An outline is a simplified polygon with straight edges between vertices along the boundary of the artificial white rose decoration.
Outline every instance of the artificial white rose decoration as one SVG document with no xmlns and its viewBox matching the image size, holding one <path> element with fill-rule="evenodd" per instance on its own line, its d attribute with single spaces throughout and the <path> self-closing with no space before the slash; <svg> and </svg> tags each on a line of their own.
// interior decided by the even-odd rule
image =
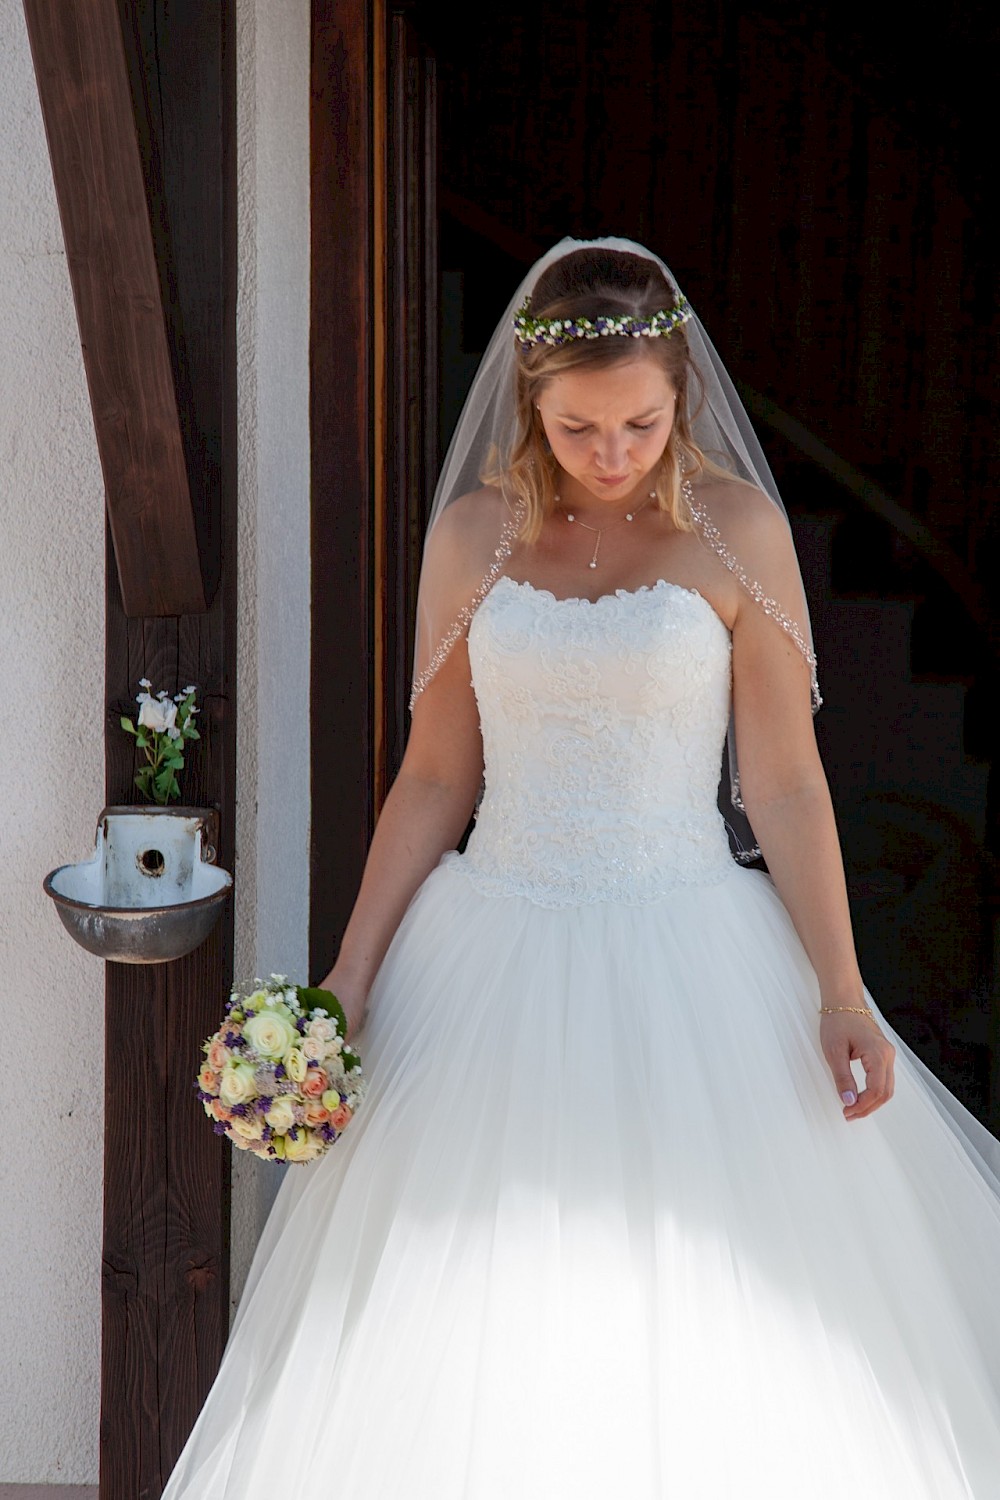
<svg viewBox="0 0 1000 1500">
<path fill-rule="evenodd" d="M 154 697 L 149 679 L 143 678 L 140 683 L 138 723 L 123 715 L 120 720 L 123 729 L 135 737 L 137 749 L 143 752 L 146 762 L 135 775 L 134 780 L 142 793 L 153 802 L 164 806 L 181 795 L 176 775 L 184 768 L 185 741 L 201 738 L 194 724 L 194 717 L 199 711 L 194 705 L 195 687 L 191 686 L 171 701 L 163 689 Z"/>
<path fill-rule="evenodd" d="M 139 725 L 150 729 L 158 733 L 165 733 L 175 726 L 177 715 L 177 703 L 156 700 L 147 695 L 141 703 L 138 719 Z"/>
</svg>

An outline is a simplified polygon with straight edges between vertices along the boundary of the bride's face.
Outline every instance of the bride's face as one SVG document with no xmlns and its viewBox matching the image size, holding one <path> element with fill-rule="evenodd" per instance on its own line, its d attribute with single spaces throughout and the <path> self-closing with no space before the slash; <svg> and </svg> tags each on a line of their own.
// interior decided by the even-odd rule
<svg viewBox="0 0 1000 1500">
<path fill-rule="evenodd" d="M 641 354 L 607 366 L 563 372 L 550 378 L 537 401 L 542 424 L 553 454 L 564 473 L 591 496 L 607 501 L 623 500 L 642 484 L 661 458 L 674 422 L 675 391 L 658 360 Z"/>
</svg>

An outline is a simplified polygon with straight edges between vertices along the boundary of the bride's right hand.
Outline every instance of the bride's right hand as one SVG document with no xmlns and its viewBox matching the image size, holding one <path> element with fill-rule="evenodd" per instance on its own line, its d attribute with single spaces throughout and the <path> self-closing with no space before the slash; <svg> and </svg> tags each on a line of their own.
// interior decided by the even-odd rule
<svg viewBox="0 0 1000 1500">
<path fill-rule="evenodd" d="M 318 987 L 329 991 L 339 1002 L 343 1008 L 346 1018 L 348 1039 L 353 1038 L 362 1027 L 367 1016 L 368 989 L 344 974 L 339 972 L 336 963 L 324 979 L 320 981 Z"/>
</svg>

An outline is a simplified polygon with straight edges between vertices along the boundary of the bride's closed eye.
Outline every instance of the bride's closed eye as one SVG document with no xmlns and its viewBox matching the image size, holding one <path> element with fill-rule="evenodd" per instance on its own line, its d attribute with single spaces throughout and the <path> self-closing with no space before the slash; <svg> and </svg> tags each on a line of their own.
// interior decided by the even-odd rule
<svg viewBox="0 0 1000 1500">
<path fill-rule="evenodd" d="M 561 423 L 564 432 L 570 435 L 583 435 L 591 430 L 590 425 L 579 427 L 570 427 Z M 656 424 L 654 421 L 647 423 L 630 423 L 628 424 L 633 430 L 641 432 L 650 431 Z"/>
</svg>

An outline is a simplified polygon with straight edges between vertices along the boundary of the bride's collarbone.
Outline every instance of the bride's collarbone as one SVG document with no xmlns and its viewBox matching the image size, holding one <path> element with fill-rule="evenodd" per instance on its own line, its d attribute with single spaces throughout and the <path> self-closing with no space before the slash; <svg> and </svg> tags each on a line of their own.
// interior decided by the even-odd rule
<svg viewBox="0 0 1000 1500">
<path fill-rule="evenodd" d="M 595 568 L 589 565 L 593 560 L 593 539 L 586 531 L 579 537 L 554 539 L 544 534 L 536 544 L 516 547 L 503 571 L 513 583 L 525 585 L 559 599 L 585 599 L 592 603 L 608 595 L 639 593 L 662 582 L 702 594 L 724 620 L 729 612 L 730 601 L 720 594 L 718 583 L 702 565 L 703 560 L 687 546 L 665 542 L 659 545 L 647 537 L 643 544 L 637 539 L 630 547 L 606 547 L 607 538 L 602 537 Z"/>
</svg>

